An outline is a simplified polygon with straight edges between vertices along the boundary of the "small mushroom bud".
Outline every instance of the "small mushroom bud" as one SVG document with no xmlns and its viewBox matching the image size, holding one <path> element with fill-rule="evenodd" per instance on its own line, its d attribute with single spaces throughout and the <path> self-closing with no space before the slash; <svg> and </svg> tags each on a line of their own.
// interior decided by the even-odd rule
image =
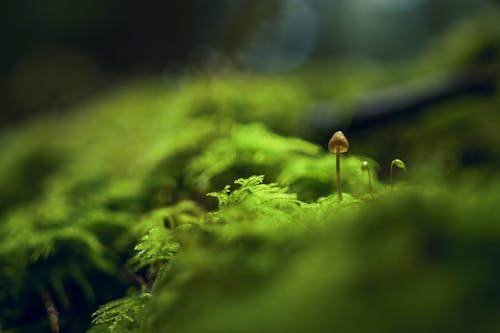
<svg viewBox="0 0 500 333">
<path fill-rule="evenodd" d="M 349 147 L 349 143 L 345 135 L 340 131 L 336 131 L 333 135 L 329 141 L 328 145 L 329 151 L 336 154 L 336 173 L 337 189 L 339 201 L 343 200 L 342 199 L 341 177 L 340 172 L 340 154 L 348 151 Z"/>
<path fill-rule="evenodd" d="M 393 167 L 395 166 L 403 170 L 406 176 L 407 173 L 406 166 L 404 162 L 402 160 L 398 159 L 394 159 L 391 163 L 390 168 L 390 177 L 391 191 L 393 191 Z"/>
</svg>

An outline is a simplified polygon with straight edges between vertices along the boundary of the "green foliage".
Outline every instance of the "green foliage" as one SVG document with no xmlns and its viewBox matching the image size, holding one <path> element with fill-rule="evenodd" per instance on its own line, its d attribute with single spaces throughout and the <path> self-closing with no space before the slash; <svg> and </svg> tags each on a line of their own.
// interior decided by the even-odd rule
<svg viewBox="0 0 500 333">
<path fill-rule="evenodd" d="M 498 213 L 493 209 L 498 201 L 498 188 L 470 187 L 451 182 L 445 187 L 430 186 L 430 180 L 443 179 L 454 171 L 465 177 L 474 172 L 480 184 L 497 183 L 500 151 L 498 131 L 498 94 L 443 102 L 407 125 L 392 125 L 383 136 L 352 138 L 352 151 L 364 152 L 386 164 L 396 153 L 412 164 L 409 182 L 392 195 L 378 178 L 376 161 L 369 160 L 374 197 L 360 166 L 365 159 L 351 154 L 342 158 L 343 201 L 335 195 L 335 155 L 326 153 L 318 145 L 292 136 L 316 136 L 309 120 L 316 103 L 333 105 L 331 112 L 344 116 L 361 95 L 425 69 L 385 70 L 368 63 L 346 69 L 343 64 L 314 73 L 298 72 L 281 78 L 231 74 L 213 77 L 208 83 L 200 78 L 178 81 L 167 87 L 157 83 L 139 83 L 117 89 L 63 117 L 39 120 L 0 136 L 0 324 L 10 332 L 47 332 L 48 326 L 41 293 L 50 292 L 59 311 L 61 331 L 80 332 L 88 327 L 90 313 L 94 312 L 90 332 L 332 332 L 391 332 L 498 331 L 497 269 L 495 263 L 499 255 Z M 479 53 L 477 48 L 449 60 L 446 68 L 455 68 Z M 481 163 L 470 168 L 460 167 L 472 151 Z M 387 178 L 388 165 L 383 163 L 379 177 Z M 431 150 L 423 137 L 434 138 Z M 392 163 L 406 170 L 401 159 Z"/>
<path fill-rule="evenodd" d="M 217 198 L 219 202 L 219 208 L 225 208 L 240 203 L 246 199 L 251 195 L 252 199 L 255 199 L 256 209 L 261 204 L 281 205 L 298 203 L 295 194 L 287 193 L 287 188 L 281 188 L 276 184 L 263 184 L 264 176 L 260 175 L 261 176 L 252 176 L 248 178 L 241 178 L 234 181 L 234 183 L 241 186 L 237 189 L 230 192 L 230 187 L 228 184 L 221 192 L 211 192 L 206 195 Z"/>
<path fill-rule="evenodd" d="M 193 159 L 188 167 L 189 177 L 195 180 L 196 184 L 202 188 L 208 188 L 214 180 L 217 185 L 223 185 L 236 178 L 238 174 L 248 176 L 253 172 L 261 170 L 266 172 L 268 176 L 274 178 L 277 172 L 286 165 L 289 160 L 302 155 L 318 155 L 320 151 L 319 147 L 305 141 L 294 138 L 284 138 L 268 131 L 260 124 L 234 126 L 229 137 L 224 137 L 215 141 L 204 149 L 203 153 Z"/>
<path fill-rule="evenodd" d="M 143 293 L 136 296 L 127 297 L 110 302 L 100 307 L 92 316 L 92 324 L 98 327 L 106 327 L 108 331 L 112 333 L 119 332 L 140 332 L 143 322 L 139 319 L 145 317 L 149 300 L 151 296 L 149 293 Z"/>
<path fill-rule="evenodd" d="M 495 291 L 499 272 L 491 266 L 498 254 L 498 213 L 491 214 L 490 199 L 487 203 L 479 199 L 469 201 L 468 207 L 462 206 L 462 193 L 452 194 L 440 191 L 430 194 L 408 192 L 381 198 L 375 206 L 363 207 L 359 214 L 346 216 L 344 221 L 329 224 L 318 233 L 303 235 L 307 239 L 301 251 L 291 258 L 281 253 L 272 264 L 288 261 L 275 278 L 255 289 L 245 288 L 235 297 L 229 296 L 235 291 L 216 287 L 205 280 L 198 280 L 197 293 L 205 291 L 205 300 L 189 299 L 191 303 L 202 304 L 183 313 L 184 318 L 171 316 L 162 322 L 169 323 L 168 327 L 158 331 L 195 332 L 202 330 L 206 332 L 302 332 L 309 330 L 316 332 L 330 332 L 333 326 L 345 332 L 382 332 L 402 330 L 412 332 L 440 332 L 449 328 L 463 332 L 479 327 L 482 331 L 493 332 L 499 327 L 494 314 L 499 305 L 497 298 L 485 291 Z M 228 266 L 220 265 L 218 278 L 221 286 L 235 273 Z M 239 270 L 252 270 L 240 263 Z M 471 222 L 471 218 L 481 220 L 480 225 Z M 486 210 L 480 215 L 481 207 Z M 457 318 L 457 311 L 463 315 Z"/>
<path fill-rule="evenodd" d="M 344 332 L 381 332 L 405 330 L 412 332 L 439 332 L 452 328 L 457 331 L 465 332 L 480 326 L 482 331 L 493 332 L 499 327 L 494 314 L 500 305 L 497 298 L 485 291 L 495 290 L 499 273 L 491 264 L 499 253 L 498 238 L 498 214 L 491 211 L 494 189 L 481 195 L 492 198 L 486 202 L 480 198 L 469 200 L 467 205 L 463 206 L 463 191 L 468 189 L 460 189 L 455 193 L 439 190 L 423 193 L 419 191 L 406 191 L 378 198 L 375 205 L 358 205 L 355 214 L 340 214 L 334 206 L 329 206 L 329 223 L 318 225 L 311 224 L 310 215 L 317 207 L 300 217 L 290 214 L 296 224 L 308 223 L 308 232 L 290 233 L 283 228 L 278 228 L 280 236 L 272 232 L 249 238 L 248 232 L 224 246 L 224 252 L 219 251 L 220 242 L 207 243 L 184 254 L 159 281 L 154 292 L 150 322 L 144 331 L 175 332 L 302 332 L 309 330 L 317 332 L 330 332 L 332 327 L 341 327 Z M 470 222 L 472 217 L 481 220 L 480 225 Z M 459 318 L 455 317 L 457 312 L 464 315 Z M 475 300 L 471 305 L 470 296 Z M 433 314 L 429 318 L 429 308 Z"/>
<path fill-rule="evenodd" d="M 86 317 L 97 305 L 121 296 L 131 280 L 123 268 L 123 264 L 129 257 L 135 243 L 144 233 L 131 228 L 145 213 L 151 205 L 162 204 L 172 200 L 182 176 L 171 171 L 178 168 L 168 160 L 181 163 L 188 151 L 196 151 L 199 140 L 204 140 L 213 129 L 206 120 L 190 118 L 184 108 L 176 108 L 189 101 L 192 90 L 168 99 L 168 93 L 158 99 L 158 89 L 150 85 L 128 87 L 85 106 L 77 112 L 60 120 L 51 119 L 41 120 L 3 136 L 0 142 L 2 161 L 0 168 L 0 238 L 0 274 L 3 286 L 0 295 L 0 305 L 4 326 L 11 327 L 21 320 L 32 320 L 31 325 L 47 321 L 41 296 L 42 291 L 47 291 L 53 295 L 62 319 L 63 330 L 71 330 L 74 325 L 81 325 L 81 321 L 64 321 L 65 315 L 75 311 Z M 20 304 L 14 308 L 9 306 L 13 302 Z M 30 312 L 37 315 L 24 319 Z M 145 107 L 142 113 L 134 112 Z M 157 178 L 160 172 L 164 178 Z"/>
<path fill-rule="evenodd" d="M 240 187 L 230 192 L 230 187 L 226 186 L 222 191 L 208 194 L 209 196 L 216 197 L 219 202 L 219 210 L 208 215 L 208 223 L 223 223 L 226 227 L 213 230 L 220 237 L 226 241 L 238 239 L 243 235 L 254 235 L 261 237 L 264 235 L 271 235 L 275 233 L 276 229 L 282 225 L 290 224 L 292 220 L 292 216 L 300 212 L 302 203 L 298 200 L 296 193 L 289 193 L 287 188 L 281 187 L 275 183 L 267 184 L 263 183 L 264 176 L 253 176 L 243 179 L 238 179 L 234 183 L 240 185 Z"/>
<path fill-rule="evenodd" d="M 134 225 L 134 234 L 142 235 L 154 228 L 162 228 L 173 229 L 179 226 L 191 224 L 197 222 L 204 211 L 200 205 L 195 202 L 187 200 L 184 200 L 170 206 L 151 210 L 144 214 L 136 225 Z"/>
<path fill-rule="evenodd" d="M 318 158 L 306 157 L 298 157 L 289 161 L 277 177 L 277 181 L 282 184 L 290 186 L 291 189 L 298 193 L 301 199 L 308 201 L 313 201 L 318 199 L 319 197 L 328 195 L 336 191 L 335 182 L 335 175 L 336 159 L 334 154 L 329 154 Z M 343 181 L 343 187 L 346 192 L 359 196 L 369 192 L 366 180 L 360 168 L 363 158 L 352 156 L 342 158 L 342 165 L 341 174 Z M 375 188 L 379 188 L 380 185 L 375 179 L 374 184 Z"/>
<path fill-rule="evenodd" d="M 160 262 L 165 262 L 172 259 L 179 247 L 179 244 L 174 239 L 172 235 L 164 228 L 159 228 L 157 227 L 150 230 L 140 241 L 134 248 L 137 252 L 129 261 L 130 264 L 135 271 L 139 270 L 144 267 L 149 265 L 153 265 Z"/>
</svg>

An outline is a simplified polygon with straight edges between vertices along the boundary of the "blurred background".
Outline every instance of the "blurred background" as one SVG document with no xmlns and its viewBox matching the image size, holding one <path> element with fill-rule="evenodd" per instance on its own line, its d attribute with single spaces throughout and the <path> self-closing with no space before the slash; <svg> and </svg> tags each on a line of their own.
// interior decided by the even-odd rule
<svg viewBox="0 0 500 333">
<path fill-rule="evenodd" d="M 383 64 L 392 64 L 410 60 L 427 48 L 434 37 L 444 32 L 459 21 L 494 7 L 497 1 L 487 0 L 297 0 L 137 1 L 98 0 L 76 1 L 50 0 L 42 2 L 5 0 L 0 5 L 0 37 L 2 41 L 0 56 L 0 122 L 2 127 L 48 112 L 59 112 L 112 86 L 138 76 L 176 76 L 223 68 L 261 73 L 285 73 L 298 70 L 314 63 L 330 63 L 343 59 L 362 59 Z"/>
</svg>

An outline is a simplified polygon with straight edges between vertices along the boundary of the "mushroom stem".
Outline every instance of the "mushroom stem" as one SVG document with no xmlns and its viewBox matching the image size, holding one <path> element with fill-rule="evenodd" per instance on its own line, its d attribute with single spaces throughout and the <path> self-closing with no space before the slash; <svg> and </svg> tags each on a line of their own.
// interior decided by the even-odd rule
<svg viewBox="0 0 500 333">
<path fill-rule="evenodd" d="M 405 175 L 407 174 L 405 163 L 401 160 L 399 159 L 395 159 L 391 162 L 390 169 L 390 177 L 391 191 L 393 191 L 393 168 L 395 164 L 396 166 L 404 171 Z"/>
<path fill-rule="evenodd" d="M 368 174 L 368 184 L 371 197 L 372 199 L 373 197 L 373 191 L 371 179 L 371 173 L 369 165 L 367 161 L 363 161 L 361 165 L 361 169 L 363 173 L 365 169 L 366 170 Z"/>
<path fill-rule="evenodd" d="M 371 197 L 373 198 L 373 191 L 371 179 L 371 174 L 370 169 L 371 168 L 367 167 L 368 179 L 369 189 Z"/>
<path fill-rule="evenodd" d="M 339 201 L 342 201 L 342 188 L 341 184 L 340 165 L 340 154 L 341 154 L 340 150 L 340 146 L 336 146 L 336 175 L 337 189 Z"/>
<path fill-rule="evenodd" d="M 390 170 L 390 179 L 391 191 L 393 191 L 393 167 L 394 163 L 391 163 Z"/>
</svg>

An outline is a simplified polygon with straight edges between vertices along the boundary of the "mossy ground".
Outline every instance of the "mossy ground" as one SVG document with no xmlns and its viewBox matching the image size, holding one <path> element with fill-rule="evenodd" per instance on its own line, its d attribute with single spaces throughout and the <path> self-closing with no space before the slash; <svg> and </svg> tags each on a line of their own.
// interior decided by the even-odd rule
<svg viewBox="0 0 500 333">
<path fill-rule="evenodd" d="M 318 103 L 328 103 L 330 116 L 340 110 L 349 118 L 349 107 L 368 91 L 440 69 L 447 72 L 474 64 L 486 44 L 500 41 L 500 35 L 491 33 L 472 47 L 464 47 L 448 36 L 438 53 L 449 61 L 436 60 L 435 49 L 410 65 L 385 70 L 372 64 L 354 67 L 330 66 L 319 75 L 315 66 L 287 76 L 262 76 L 237 73 L 220 73 L 200 78 L 170 79 L 168 83 L 146 80 L 118 88 L 63 115 L 42 118 L 3 134 L 0 141 L 0 329 L 9 332 L 47 332 L 49 328 L 42 295 L 49 291 L 58 309 L 61 332 L 332 332 L 389 332 L 498 331 L 499 292 L 500 218 L 496 205 L 500 200 L 498 169 L 500 163 L 499 94 L 465 95 L 431 106 L 408 123 L 394 123 L 383 132 L 365 132 L 351 138 L 351 152 L 342 157 L 344 200 L 339 203 L 335 190 L 335 156 L 327 153 L 311 118 Z M 394 193 L 387 184 L 388 163 L 397 156 L 407 161 L 408 178 L 398 175 Z M 369 194 L 367 174 L 361 171 L 361 162 L 367 159 L 372 167 L 374 198 Z M 474 35 L 485 24 L 462 26 L 462 35 Z M 487 63 L 499 63 L 498 53 Z"/>
</svg>

